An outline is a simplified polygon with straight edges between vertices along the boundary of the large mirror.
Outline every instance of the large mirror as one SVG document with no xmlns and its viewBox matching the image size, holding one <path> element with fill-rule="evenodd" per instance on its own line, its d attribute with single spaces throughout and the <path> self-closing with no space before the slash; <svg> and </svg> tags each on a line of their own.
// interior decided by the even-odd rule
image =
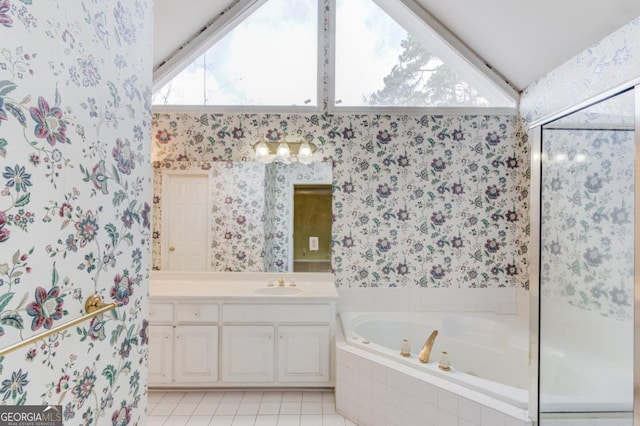
<svg viewBox="0 0 640 426">
<path fill-rule="evenodd" d="M 320 162 L 307 165 L 298 163 L 220 162 L 159 161 L 154 164 L 154 202 L 153 269 L 158 270 L 185 270 L 229 272 L 331 271 L 331 201 L 332 163 Z M 305 213 L 303 209 L 312 199 L 314 206 Z"/>
</svg>

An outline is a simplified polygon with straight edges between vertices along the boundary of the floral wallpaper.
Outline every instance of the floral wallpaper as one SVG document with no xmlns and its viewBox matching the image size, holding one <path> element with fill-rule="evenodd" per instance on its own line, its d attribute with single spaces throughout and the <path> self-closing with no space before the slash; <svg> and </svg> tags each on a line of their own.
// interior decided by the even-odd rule
<svg viewBox="0 0 640 426">
<path fill-rule="evenodd" d="M 525 89 L 521 97 L 520 106 L 520 114 L 527 123 L 538 121 L 620 85 L 637 79 L 640 73 L 640 16 L 614 33 L 579 54 Z"/>
<path fill-rule="evenodd" d="M 634 156 L 628 154 L 635 149 L 634 131 L 605 129 L 622 129 L 633 125 L 633 92 L 628 92 L 564 119 L 563 127 L 545 127 L 543 131 L 542 201 L 541 224 L 542 239 L 541 248 L 541 295 L 566 302 L 579 308 L 597 312 L 601 315 L 622 320 L 633 320 L 634 256 Z M 587 123 L 592 123 L 594 130 L 588 129 Z M 609 108 L 606 114 L 598 113 Z"/>
<path fill-rule="evenodd" d="M 62 404 L 64 425 L 143 423 L 146 408 L 148 279 L 150 259 L 151 169 L 149 162 L 151 59 L 138 54 L 151 48 L 151 1 L 143 0 L 129 1 L 106 0 L 101 2 L 77 0 L 36 2 L 21 0 L 0 0 L 0 29 L 3 35 L 0 50 L 0 295 L 0 347 L 4 347 L 82 316 L 86 297 L 95 294 L 119 306 L 112 311 L 0 358 L 0 404 L 15 405 Z"/>
<path fill-rule="evenodd" d="M 265 238 L 264 229 L 265 197 L 264 184 L 265 166 L 261 163 L 239 162 L 221 162 L 212 164 L 213 176 L 213 212 L 212 271 L 262 271 L 264 266 L 264 242 Z"/>
<path fill-rule="evenodd" d="M 252 146 L 261 135 L 271 139 L 277 133 L 288 139 L 305 138 L 319 146 L 318 158 L 332 163 L 334 224 L 332 261 L 337 286 L 342 287 L 528 287 L 527 267 L 529 174 L 527 139 L 516 116 L 344 115 L 214 114 L 162 112 L 153 115 L 153 159 L 164 161 L 247 161 L 253 158 Z M 275 227 L 270 223 L 265 228 L 270 233 Z"/>
</svg>

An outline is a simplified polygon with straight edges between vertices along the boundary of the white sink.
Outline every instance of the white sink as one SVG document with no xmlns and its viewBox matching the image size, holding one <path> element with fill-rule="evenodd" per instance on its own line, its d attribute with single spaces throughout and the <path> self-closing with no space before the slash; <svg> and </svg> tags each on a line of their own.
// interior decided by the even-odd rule
<svg viewBox="0 0 640 426">
<path fill-rule="evenodd" d="M 302 288 L 294 287 L 274 286 L 272 287 L 265 287 L 254 290 L 254 294 L 255 293 L 266 295 L 291 295 L 300 293 L 304 290 L 300 289 Z"/>
</svg>

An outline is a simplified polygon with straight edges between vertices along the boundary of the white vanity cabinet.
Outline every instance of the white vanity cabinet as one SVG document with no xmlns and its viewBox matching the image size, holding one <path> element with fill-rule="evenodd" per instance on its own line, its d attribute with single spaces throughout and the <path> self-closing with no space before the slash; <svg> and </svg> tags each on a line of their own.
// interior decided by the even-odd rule
<svg viewBox="0 0 640 426">
<path fill-rule="evenodd" d="M 222 305 L 222 381 L 229 384 L 251 384 L 266 383 L 282 386 L 327 386 L 332 384 L 330 355 L 334 310 L 333 306 L 328 303 L 287 304 L 275 303 L 237 303 Z"/>
<path fill-rule="evenodd" d="M 271 282 L 277 282 L 281 275 L 250 275 L 214 273 L 160 273 L 153 276 L 150 288 L 149 361 L 149 387 L 333 387 L 332 349 L 335 333 L 337 293 L 331 275 L 307 273 L 301 276 L 286 275 L 285 280 L 291 284 L 296 280 L 296 285 L 268 286 Z"/>
<path fill-rule="evenodd" d="M 178 303 L 156 302 L 152 300 L 150 312 L 149 341 L 149 386 L 207 386 L 211 383 L 218 381 L 218 318 L 219 306 L 215 303 L 203 303 L 187 301 Z"/>
</svg>

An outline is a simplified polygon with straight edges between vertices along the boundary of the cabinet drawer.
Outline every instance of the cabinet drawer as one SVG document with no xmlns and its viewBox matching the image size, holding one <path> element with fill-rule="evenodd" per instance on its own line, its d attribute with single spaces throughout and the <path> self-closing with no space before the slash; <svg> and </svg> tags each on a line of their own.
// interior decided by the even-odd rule
<svg viewBox="0 0 640 426">
<path fill-rule="evenodd" d="M 168 323 L 173 322 L 174 316 L 174 307 L 172 303 L 151 303 L 149 317 L 150 323 Z"/>
<path fill-rule="evenodd" d="M 223 321 L 228 322 L 242 323 L 271 322 L 284 323 L 288 322 L 317 323 L 329 323 L 331 320 L 331 309 L 329 304 L 302 304 L 298 305 L 290 304 L 227 304 L 223 306 Z"/>
<path fill-rule="evenodd" d="M 177 306 L 177 313 L 176 317 L 178 322 L 188 322 L 192 323 L 197 322 L 217 322 L 219 318 L 219 309 L 217 304 L 205 303 L 179 303 Z"/>
</svg>

